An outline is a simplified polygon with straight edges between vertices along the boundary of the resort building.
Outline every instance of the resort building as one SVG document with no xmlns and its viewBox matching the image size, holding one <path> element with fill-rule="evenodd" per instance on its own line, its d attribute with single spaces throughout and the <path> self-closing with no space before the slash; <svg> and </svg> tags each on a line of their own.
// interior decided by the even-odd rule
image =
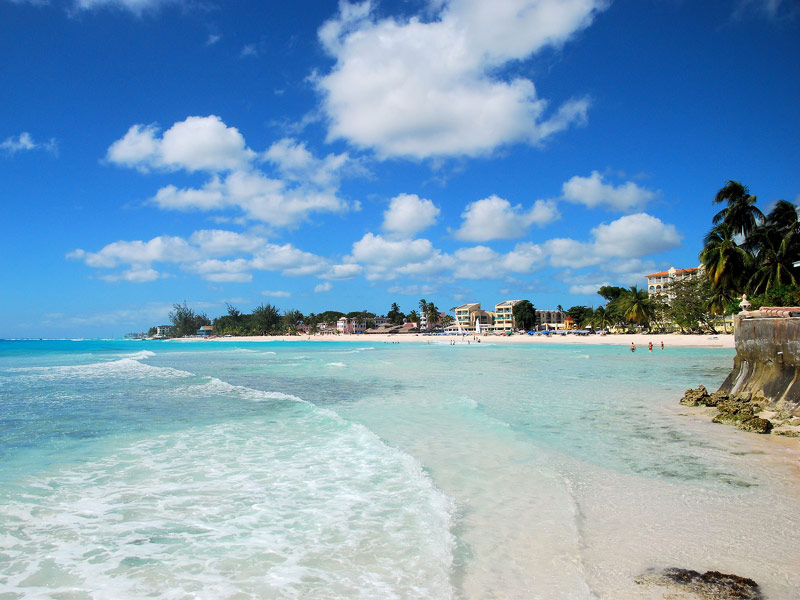
<svg viewBox="0 0 800 600">
<path fill-rule="evenodd" d="M 513 307 L 523 301 L 520 300 L 508 300 L 500 303 L 495 306 L 494 317 L 494 323 L 492 329 L 495 331 L 501 331 L 508 332 L 512 331 L 516 328 L 513 313 Z"/>
<path fill-rule="evenodd" d="M 536 309 L 536 330 L 563 329 L 566 327 L 566 320 L 567 316 L 564 311 L 552 310 L 542 310 Z"/>
<path fill-rule="evenodd" d="M 673 267 L 666 271 L 646 275 L 648 295 L 651 298 L 658 296 L 664 296 L 668 299 L 673 299 L 675 294 L 670 294 L 669 289 L 672 284 L 677 281 L 692 280 L 701 276 L 704 271 L 702 265 L 694 268 L 676 269 Z"/>
<path fill-rule="evenodd" d="M 366 328 L 366 324 L 361 319 L 353 318 L 341 317 L 337 322 L 336 328 L 339 333 L 346 334 L 361 334 Z"/>
<path fill-rule="evenodd" d="M 200 328 L 197 332 L 197 337 L 208 337 L 213 335 L 213 326 L 209 325 L 205 325 L 200 327 Z"/>
<path fill-rule="evenodd" d="M 162 325 L 156 327 L 156 333 L 155 337 L 162 338 L 167 337 L 171 334 L 172 326 L 170 325 Z"/>
<path fill-rule="evenodd" d="M 494 312 L 481 310 L 481 303 L 468 303 L 455 308 L 455 322 L 446 329 L 452 331 L 471 333 L 486 331 L 494 324 Z"/>
</svg>

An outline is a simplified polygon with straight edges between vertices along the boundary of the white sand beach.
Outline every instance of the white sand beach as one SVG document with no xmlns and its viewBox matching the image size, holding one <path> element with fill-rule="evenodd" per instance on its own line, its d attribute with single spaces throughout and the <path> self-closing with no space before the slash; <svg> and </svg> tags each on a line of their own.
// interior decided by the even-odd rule
<svg viewBox="0 0 800 600">
<path fill-rule="evenodd" d="M 630 346 L 632 342 L 638 350 L 647 350 L 649 343 L 653 343 L 654 349 L 660 349 L 662 341 L 665 348 L 676 347 L 734 348 L 734 334 L 695 335 L 669 334 L 618 334 L 581 336 L 570 334 L 568 335 L 535 336 L 524 335 L 502 336 L 494 335 L 478 336 L 482 343 L 499 344 L 540 344 L 615 345 Z M 453 339 L 458 344 L 477 343 L 475 336 L 468 334 L 464 336 L 449 335 L 398 334 L 392 335 L 378 334 L 340 335 L 218 337 L 200 341 L 223 342 L 246 342 L 286 341 L 385 343 L 446 343 Z"/>
</svg>

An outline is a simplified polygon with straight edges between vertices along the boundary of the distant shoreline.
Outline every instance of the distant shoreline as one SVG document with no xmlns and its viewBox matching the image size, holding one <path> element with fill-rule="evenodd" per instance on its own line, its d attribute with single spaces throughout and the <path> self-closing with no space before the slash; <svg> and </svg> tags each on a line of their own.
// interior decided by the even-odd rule
<svg viewBox="0 0 800 600">
<path fill-rule="evenodd" d="M 660 351 L 662 341 L 666 347 L 689 347 L 734 349 L 734 334 L 698 335 L 665 334 L 661 335 L 631 334 L 610 334 L 605 336 L 597 335 L 580 336 L 574 335 L 531 336 L 527 335 L 499 336 L 478 336 L 481 344 L 508 345 L 522 345 L 526 344 L 549 345 L 573 344 L 578 345 L 615 345 L 630 347 L 632 342 L 638 351 L 648 351 L 648 345 L 652 342 L 654 351 Z M 338 342 L 387 343 L 446 344 L 455 339 L 457 345 L 478 344 L 471 333 L 464 336 L 450 335 L 394 334 L 343 334 L 336 335 L 264 336 L 218 337 L 209 339 L 195 338 L 174 339 L 169 341 L 192 342 L 235 342 L 239 343 L 280 341 L 291 342 Z"/>
</svg>

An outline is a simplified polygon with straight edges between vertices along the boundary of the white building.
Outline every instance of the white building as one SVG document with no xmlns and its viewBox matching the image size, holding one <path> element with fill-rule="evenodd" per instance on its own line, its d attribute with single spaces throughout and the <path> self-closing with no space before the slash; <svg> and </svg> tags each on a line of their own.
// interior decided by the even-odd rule
<svg viewBox="0 0 800 600">
<path fill-rule="evenodd" d="M 658 296 L 664 296 L 670 299 L 674 298 L 674 294 L 670 294 L 669 288 L 674 282 L 679 281 L 692 280 L 700 277 L 704 270 L 702 265 L 694 268 L 676 269 L 673 267 L 666 271 L 646 275 L 648 295 L 651 298 Z"/>
</svg>

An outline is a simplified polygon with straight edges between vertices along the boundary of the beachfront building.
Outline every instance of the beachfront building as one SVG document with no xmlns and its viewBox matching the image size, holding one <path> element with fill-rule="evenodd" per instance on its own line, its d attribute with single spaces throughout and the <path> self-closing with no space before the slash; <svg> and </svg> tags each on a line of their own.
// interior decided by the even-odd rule
<svg viewBox="0 0 800 600">
<path fill-rule="evenodd" d="M 537 330 L 565 329 L 567 316 L 564 311 L 554 310 L 544 310 L 536 309 L 535 321 Z"/>
<path fill-rule="evenodd" d="M 172 325 L 162 325 L 156 327 L 156 333 L 155 337 L 159 338 L 163 338 L 168 337 L 171 333 L 172 329 Z"/>
<path fill-rule="evenodd" d="M 694 268 L 676 269 L 672 267 L 668 270 L 646 275 L 647 282 L 648 297 L 664 296 L 668 299 L 674 299 L 674 294 L 669 293 L 669 289 L 673 283 L 677 281 L 692 280 L 701 276 L 704 271 L 702 265 Z"/>
<path fill-rule="evenodd" d="M 446 329 L 449 331 L 472 333 L 486 331 L 494 324 L 494 312 L 481 310 L 481 303 L 468 303 L 455 308 L 455 322 Z"/>
<path fill-rule="evenodd" d="M 363 333 L 366 328 L 366 324 L 363 320 L 356 318 L 341 317 L 337 322 L 336 328 L 339 333 L 344 334 L 358 334 Z"/>
<path fill-rule="evenodd" d="M 499 332 L 512 332 L 515 328 L 515 323 L 513 313 L 514 306 L 523 301 L 521 300 L 506 300 L 495 305 L 493 330 Z"/>
<path fill-rule="evenodd" d="M 197 336 L 200 337 L 208 337 L 213 335 L 213 326 L 209 325 L 205 325 L 200 327 L 200 328 L 197 332 Z"/>
</svg>

